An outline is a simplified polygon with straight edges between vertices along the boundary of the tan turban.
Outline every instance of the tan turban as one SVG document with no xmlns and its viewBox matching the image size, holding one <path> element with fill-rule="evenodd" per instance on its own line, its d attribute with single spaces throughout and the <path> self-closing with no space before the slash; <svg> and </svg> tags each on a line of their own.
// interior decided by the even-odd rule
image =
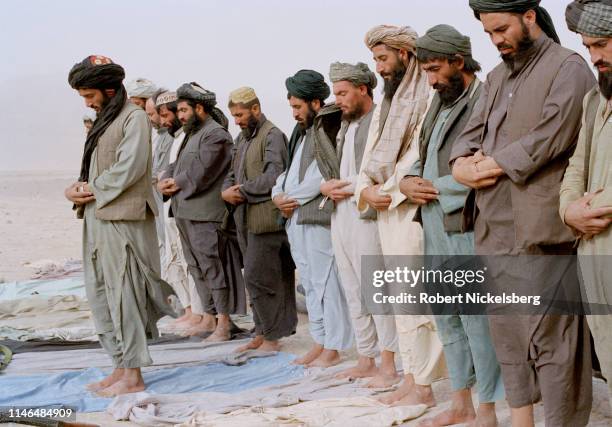
<svg viewBox="0 0 612 427">
<path fill-rule="evenodd" d="M 241 88 L 236 89 L 230 93 L 229 98 L 230 102 L 234 104 L 246 104 L 255 100 L 257 96 L 253 88 L 247 87 L 239 87 Z"/>
<path fill-rule="evenodd" d="M 379 25 L 369 30 L 366 35 L 364 40 L 367 47 L 371 50 L 376 45 L 381 43 L 396 49 L 403 49 L 414 53 L 416 48 L 415 43 L 418 36 L 417 32 L 410 27 L 407 26 L 401 27 L 389 25 Z"/>
</svg>

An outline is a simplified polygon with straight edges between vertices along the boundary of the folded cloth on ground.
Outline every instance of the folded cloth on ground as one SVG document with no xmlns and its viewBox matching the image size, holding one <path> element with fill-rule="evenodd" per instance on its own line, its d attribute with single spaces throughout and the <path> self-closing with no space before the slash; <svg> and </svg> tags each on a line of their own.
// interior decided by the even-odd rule
<svg viewBox="0 0 612 427">
<path fill-rule="evenodd" d="M 10 282 L 4 283 L 0 285 L 0 301 L 12 300 L 29 297 L 34 295 L 47 296 L 47 297 L 59 295 L 75 295 L 84 299 L 86 298 L 84 280 L 82 273 L 75 273 L 74 276 L 58 279 L 41 279 L 25 281 Z"/>
<path fill-rule="evenodd" d="M 208 392 L 185 395 L 157 395 L 148 391 L 115 397 L 107 410 L 116 420 L 128 420 L 145 426 L 167 426 L 188 422 L 190 418 L 199 413 L 225 413 L 253 407 L 262 408 L 286 407 L 305 401 L 340 398 L 344 399 L 371 396 L 391 389 L 373 389 L 364 387 L 368 379 L 351 380 L 347 379 L 336 379 L 335 374 L 353 365 L 355 361 L 348 361 L 327 369 L 315 368 L 308 369 L 305 376 L 280 384 L 252 389 L 233 394 L 213 393 Z"/>
<path fill-rule="evenodd" d="M 34 352 L 15 354 L 13 360 L 6 373 L 12 375 L 17 375 L 47 373 L 54 374 L 69 371 L 82 370 L 90 368 L 111 369 L 112 365 L 111 360 L 102 348 L 94 349 L 51 351 L 40 353 Z M 247 342 L 247 339 L 220 343 L 203 343 L 199 341 L 189 341 L 154 345 L 149 348 L 154 364 L 143 369 L 144 372 L 162 368 L 187 366 L 218 362 L 231 365 L 235 365 L 241 356 L 232 352 L 236 347 Z M 257 357 L 270 356 L 277 353 L 256 351 L 247 353 L 249 357 Z"/>
<path fill-rule="evenodd" d="M 372 426 L 383 427 L 397 425 L 423 415 L 427 409 L 427 405 L 401 406 L 391 407 L 383 404 L 370 397 L 354 397 L 350 398 L 336 398 L 304 402 L 295 405 L 284 407 L 267 408 L 257 407 L 242 409 L 226 414 L 221 414 L 198 412 L 190 420 L 177 427 L 221 425 L 225 427 L 273 427 L 284 424 L 311 426 L 342 427 L 349 425 L 353 427 L 368 427 Z"/>
</svg>

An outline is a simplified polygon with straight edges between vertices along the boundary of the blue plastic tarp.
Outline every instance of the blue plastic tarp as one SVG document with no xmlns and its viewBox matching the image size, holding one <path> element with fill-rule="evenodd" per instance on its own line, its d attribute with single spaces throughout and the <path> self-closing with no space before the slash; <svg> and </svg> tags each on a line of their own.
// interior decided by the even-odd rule
<svg viewBox="0 0 612 427">
<path fill-rule="evenodd" d="M 279 353 L 274 356 L 250 359 L 246 364 L 239 366 L 231 366 L 221 363 L 211 363 L 206 365 L 155 370 L 143 374 L 148 392 L 159 394 L 199 392 L 219 392 L 234 393 L 257 387 L 287 383 L 304 375 L 304 367 L 289 363 L 297 356 L 287 353 Z M 42 406 L 63 405 L 72 407 L 81 412 L 91 412 L 104 411 L 112 399 L 101 398 L 85 390 L 86 384 L 101 380 L 106 375 L 102 370 L 93 369 L 49 375 L 34 375 L 30 376 L 14 375 L 0 375 L 0 406 Z"/>
</svg>

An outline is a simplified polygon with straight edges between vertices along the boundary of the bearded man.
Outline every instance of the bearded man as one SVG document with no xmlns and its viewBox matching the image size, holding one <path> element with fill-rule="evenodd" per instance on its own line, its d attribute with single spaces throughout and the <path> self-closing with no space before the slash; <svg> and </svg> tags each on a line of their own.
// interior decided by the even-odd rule
<svg viewBox="0 0 612 427">
<path fill-rule="evenodd" d="M 294 362 L 302 365 L 327 367 L 339 363 L 340 359 L 339 353 L 351 347 L 353 336 L 344 294 L 340 285 L 331 241 L 330 224 L 332 201 L 325 201 L 320 191 L 322 177 L 315 155 L 315 138 L 322 137 L 334 140 L 339 127 L 340 116 L 324 108 L 324 102 L 331 92 L 321 74 L 313 70 L 301 70 L 286 80 L 287 98 L 297 124 L 291 137 L 288 167 L 278 178 L 272 193 L 273 201 L 287 220 L 286 227 L 293 258 L 306 293 L 306 303 L 308 311 L 310 332 L 315 343 L 311 350 Z M 325 121 L 326 125 L 321 124 L 317 133 L 317 120 Z"/>
<path fill-rule="evenodd" d="M 150 124 L 145 112 L 127 101 L 127 95 L 122 82 L 125 75 L 123 68 L 107 57 L 92 55 L 72 67 L 68 77 L 69 84 L 84 98 L 86 106 L 96 111 L 97 118 L 86 139 L 79 180 L 66 189 L 65 195 L 75 206 L 78 217 L 83 219 L 83 259 L 86 291 L 100 343 L 112 359 L 114 370 L 108 377 L 87 387 L 105 397 L 145 390 L 141 368 L 152 364 L 146 338 L 158 336 L 156 321 L 164 315 L 175 315 L 167 303 L 167 298 L 173 291 L 161 278 L 157 237 L 155 225 L 156 205 L 151 184 L 151 167 Z"/>
<path fill-rule="evenodd" d="M 470 6 L 501 54 L 502 62 L 488 75 L 479 101 L 467 125 L 452 150 L 453 175 L 458 182 L 472 188 L 464 210 L 464 230 L 474 230 L 476 255 L 486 255 L 489 278 L 504 289 L 516 289 L 517 284 L 547 299 L 561 291 L 572 290 L 564 284 L 577 281 L 571 277 L 575 238 L 559 217 L 559 188 L 565 168 L 575 147 L 580 125 L 583 98 L 596 82 L 584 60 L 577 53 L 561 47 L 551 19 L 538 0 L 470 0 Z M 587 425 L 591 406 L 591 369 L 589 337 L 585 318 L 576 314 L 546 314 L 550 307 L 546 303 L 538 313 L 517 314 L 518 308 L 510 306 L 503 312 L 489 310 L 490 331 L 501 368 L 507 400 L 511 408 L 513 425 L 533 426 L 533 404 L 543 399 L 547 424 L 558 426 Z"/>
<path fill-rule="evenodd" d="M 399 183 L 408 173 L 419 156 L 417 140 L 419 127 L 426 111 L 430 93 L 426 76 L 415 58 L 417 33 L 409 27 L 382 25 L 371 29 L 365 36 L 365 43 L 372 53 L 377 65 L 377 70 L 384 80 L 384 96 L 382 102 L 373 115 L 356 191 L 359 209 L 363 212 L 370 207 L 377 211 L 377 222 L 382 250 L 388 270 L 397 268 L 395 256 L 423 255 L 423 238 L 421 225 L 412 221 L 417 208 L 400 189 Z M 413 404 L 422 403 L 432 407 L 435 403 L 431 389 L 432 382 L 446 375 L 442 346 L 436 332 L 436 326 L 432 316 L 420 314 L 396 314 L 400 354 L 404 373 L 404 381 L 396 391 L 383 397 L 381 401 L 388 404 Z M 378 386 L 384 386 L 398 381 L 396 372 L 388 371 L 386 380 Z"/>
<path fill-rule="evenodd" d="M 181 237 L 182 247 L 191 275 L 195 281 L 205 312 L 217 316 L 217 324 L 212 334 L 205 339 L 209 341 L 228 341 L 231 337 L 231 327 L 230 314 L 244 314 L 246 310 L 246 299 L 240 266 L 234 262 L 237 257 L 221 261 L 218 234 L 227 210 L 221 197 L 221 186 L 230 166 L 232 141 L 231 136 L 227 130 L 228 120 L 216 106 L 216 95 L 193 82 L 183 84 L 177 91 L 177 116 L 183 126 L 186 136 L 179 150 L 176 162 L 170 165 L 158 187 L 162 194 L 171 197 L 170 215 L 174 217 Z"/>
<path fill-rule="evenodd" d="M 232 154 L 232 164 L 223 186 L 222 198 L 228 203 L 232 212 L 243 257 L 245 282 L 249 293 L 255 326 L 254 340 L 236 350 L 261 349 L 277 349 L 279 339 L 294 334 L 297 322 L 294 275 L 295 266 L 291 257 L 288 240 L 279 213 L 271 199 L 271 191 L 278 177 L 284 170 L 287 164 L 287 137 L 262 113 L 260 101 L 252 87 L 241 87 L 230 93 L 228 106 L 236 124 L 242 129 L 235 141 Z"/>
<path fill-rule="evenodd" d="M 581 35 L 583 44 L 589 51 L 593 65 L 597 67 L 599 84 L 586 95 L 583 105 L 582 125 L 577 146 L 565 173 L 560 192 L 560 214 L 566 225 L 570 226 L 579 242 L 578 255 L 587 298 L 591 312 L 587 319 L 593 338 L 602 373 L 607 382 L 610 402 L 612 402 L 612 303 L 609 292 L 612 273 L 612 230 L 612 175 L 609 170 L 612 163 L 612 118 L 612 0 L 593 0 L 589 1 L 572 1 L 565 10 L 568 29 Z"/>
</svg>

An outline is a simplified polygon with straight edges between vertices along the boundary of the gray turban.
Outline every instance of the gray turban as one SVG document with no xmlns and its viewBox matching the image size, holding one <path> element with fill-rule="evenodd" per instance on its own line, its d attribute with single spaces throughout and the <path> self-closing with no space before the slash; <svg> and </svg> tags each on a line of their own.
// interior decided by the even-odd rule
<svg viewBox="0 0 612 427">
<path fill-rule="evenodd" d="M 566 11 L 566 20 L 568 27 L 571 31 L 591 37 L 599 37 L 608 38 L 612 37 L 612 0 L 576 0 L 568 5 Z"/>
<path fill-rule="evenodd" d="M 546 10 L 540 6 L 541 0 L 469 0 L 469 6 L 472 8 L 477 19 L 480 19 L 480 13 L 502 13 L 506 12 L 515 13 L 524 13 L 530 10 L 534 10 L 536 14 L 537 23 L 546 34 L 557 43 L 561 43 L 555 29 L 552 19 Z"/>
<path fill-rule="evenodd" d="M 195 82 L 187 83 L 180 86 L 176 91 L 177 101 L 188 100 L 201 104 L 209 110 L 210 116 L 226 130 L 228 129 L 229 121 L 223 112 L 217 107 L 215 107 L 216 103 L 216 96 L 214 92 L 205 89 Z"/>
<path fill-rule="evenodd" d="M 353 64 L 336 62 L 330 65 L 330 69 L 329 76 L 332 83 L 340 81 L 348 81 L 357 86 L 361 85 L 365 85 L 373 89 L 376 87 L 377 83 L 376 75 L 370 70 L 367 64 L 360 62 L 354 65 Z"/>
<path fill-rule="evenodd" d="M 441 24 L 433 27 L 427 31 L 425 35 L 416 40 L 417 49 L 422 49 L 437 53 L 451 55 L 471 56 L 472 55 L 470 38 L 463 35 L 450 25 Z"/>
<path fill-rule="evenodd" d="M 214 92 L 205 89 L 195 82 L 187 83 L 182 85 L 177 89 L 176 93 L 179 100 L 183 99 L 190 100 L 203 105 L 211 108 L 216 105 L 216 96 Z"/>
</svg>

